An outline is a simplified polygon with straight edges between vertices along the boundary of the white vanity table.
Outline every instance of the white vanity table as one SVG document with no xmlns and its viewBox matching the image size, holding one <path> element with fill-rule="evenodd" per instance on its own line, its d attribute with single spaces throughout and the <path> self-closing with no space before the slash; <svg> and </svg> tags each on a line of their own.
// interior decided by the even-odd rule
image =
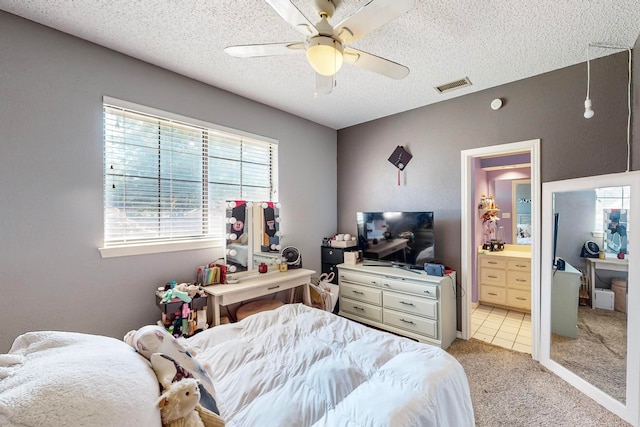
<svg viewBox="0 0 640 427">
<path fill-rule="evenodd" d="M 606 254 L 605 259 L 597 258 L 586 258 L 587 275 L 589 278 L 589 295 L 593 309 L 595 306 L 595 300 L 594 295 L 596 275 L 596 270 L 600 269 L 605 270 L 623 272 L 628 272 L 629 260 L 627 259 L 619 259 L 613 254 Z"/>
<path fill-rule="evenodd" d="M 232 284 L 223 284 L 206 286 L 202 288 L 207 294 L 211 296 L 211 303 L 213 311 L 213 326 L 220 325 L 220 307 L 287 290 L 293 290 L 293 288 L 300 286 L 304 286 L 303 303 L 310 306 L 310 294 L 309 285 L 312 275 L 316 271 L 299 268 L 301 269 L 291 269 L 285 272 L 274 271 L 262 274 L 256 272 L 244 277 L 241 277 L 238 283 Z"/>
</svg>

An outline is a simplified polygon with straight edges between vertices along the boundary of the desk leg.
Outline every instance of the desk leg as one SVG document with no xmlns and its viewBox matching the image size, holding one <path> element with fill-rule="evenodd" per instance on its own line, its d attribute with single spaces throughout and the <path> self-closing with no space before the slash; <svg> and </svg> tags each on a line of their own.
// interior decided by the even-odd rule
<svg viewBox="0 0 640 427">
<path fill-rule="evenodd" d="M 215 295 L 212 299 L 213 307 L 213 326 L 217 326 L 220 325 L 220 304 L 219 297 Z"/>
<path fill-rule="evenodd" d="M 594 264 L 589 262 L 587 263 L 589 270 L 589 275 L 590 279 L 589 290 L 590 295 L 591 307 L 593 310 L 595 307 L 595 282 L 596 276 L 595 271 L 596 269 Z"/>
<path fill-rule="evenodd" d="M 303 296 L 303 303 L 308 306 L 311 306 L 310 287 L 308 283 L 305 283 L 304 285 Z"/>
</svg>

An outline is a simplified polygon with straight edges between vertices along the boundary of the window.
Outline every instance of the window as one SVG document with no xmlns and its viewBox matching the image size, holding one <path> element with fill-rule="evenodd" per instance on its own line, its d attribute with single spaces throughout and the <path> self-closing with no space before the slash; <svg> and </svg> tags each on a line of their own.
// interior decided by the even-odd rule
<svg viewBox="0 0 640 427">
<path fill-rule="evenodd" d="M 272 140 L 106 97 L 103 102 L 104 116 L 104 241 L 103 256 L 116 256 L 107 249 L 115 247 L 147 247 L 141 253 L 212 246 L 224 238 L 224 200 L 277 200 L 277 142 Z M 154 245 L 165 249 L 148 249 Z"/>
</svg>

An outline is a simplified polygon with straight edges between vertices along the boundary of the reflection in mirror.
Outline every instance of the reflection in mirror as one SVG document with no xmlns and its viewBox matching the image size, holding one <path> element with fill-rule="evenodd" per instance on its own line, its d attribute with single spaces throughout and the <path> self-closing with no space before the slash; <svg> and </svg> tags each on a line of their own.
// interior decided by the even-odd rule
<svg viewBox="0 0 640 427">
<path fill-rule="evenodd" d="M 251 265 L 250 237 L 252 217 L 252 203 L 240 200 L 226 202 L 226 213 L 225 218 L 226 236 L 225 259 L 229 273 L 242 272 L 248 270 Z"/>
<path fill-rule="evenodd" d="M 264 202 L 254 201 L 235 200 L 225 202 L 225 228 L 226 232 L 225 249 L 225 262 L 229 273 L 255 272 L 263 262 L 270 270 L 275 269 L 279 260 L 281 247 L 280 242 L 282 235 L 280 231 L 280 203 L 269 201 Z"/>
<path fill-rule="evenodd" d="M 628 240 L 627 236 L 628 222 L 628 211 L 625 209 L 605 209 L 603 213 L 604 223 L 604 235 L 604 248 L 605 252 L 615 254 L 620 259 L 624 259 L 627 252 L 627 246 Z M 625 187 L 621 187 L 623 192 Z"/>
<path fill-rule="evenodd" d="M 512 230 L 514 234 L 512 240 L 514 244 L 523 245 L 531 245 L 531 188 L 530 179 L 524 180 L 512 180 L 512 210 L 514 214 Z"/>
<path fill-rule="evenodd" d="M 585 241 L 589 240 L 594 233 L 602 233 L 607 222 L 602 221 L 604 199 L 598 195 L 603 193 L 601 187 L 587 190 L 552 193 L 553 211 L 557 219 L 555 232 L 556 256 L 565 262 L 556 263 L 551 286 L 551 359 L 578 375 L 620 402 L 625 403 L 626 387 L 626 362 L 627 358 L 626 339 L 627 326 L 626 317 L 626 288 L 617 298 L 625 303 L 614 308 L 615 291 L 611 289 L 612 279 L 627 280 L 626 270 L 610 272 L 611 266 L 599 258 L 578 258 Z M 630 200 L 621 197 L 605 202 L 617 212 L 627 207 Z M 587 298 L 592 298 L 592 304 L 587 304 Z M 616 265 L 616 270 L 620 270 L 621 265 Z M 595 274 L 587 274 L 593 269 Z M 597 282 L 591 283 L 593 277 Z"/>
<path fill-rule="evenodd" d="M 635 255 L 634 242 L 640 240 L 637 215 L 640 211 L 640 171 L 629 172 L 543 183 L 542 197 L 541 290 L 541 336 L 540 361 L 544 366 L 605 407 L 633 425 L 639 425 L 640 377 L 640 329 L 634 326 L 640 324 L 640 313 L 632 308 L 640 305 L 640 293 L 637 288 L 640 278 L 640 269 L 630 261 Z M 616 245 L 611 253 L 604 251 L 608 239 Z"/>
</svg>

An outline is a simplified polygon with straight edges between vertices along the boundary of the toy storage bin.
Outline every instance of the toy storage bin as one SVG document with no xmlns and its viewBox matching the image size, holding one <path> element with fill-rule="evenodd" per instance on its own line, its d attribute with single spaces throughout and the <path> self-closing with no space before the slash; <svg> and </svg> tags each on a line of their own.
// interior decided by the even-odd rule
<svg viewBox="0 0 640 427">
<path fill-rule="evenodd" d="M 156 305 L 161 309 L 163 313 L 168 314 L 179 312 L 182 310 L 183 301 L 179 301 L 163 303 L 162 304 L 161 299 L 156 293 Z M 197 310 L 202 308 L 207 305 L 207 296 L 195 296 L 189 304 L 189 308 L 192 310 Z"/>
</svg>

